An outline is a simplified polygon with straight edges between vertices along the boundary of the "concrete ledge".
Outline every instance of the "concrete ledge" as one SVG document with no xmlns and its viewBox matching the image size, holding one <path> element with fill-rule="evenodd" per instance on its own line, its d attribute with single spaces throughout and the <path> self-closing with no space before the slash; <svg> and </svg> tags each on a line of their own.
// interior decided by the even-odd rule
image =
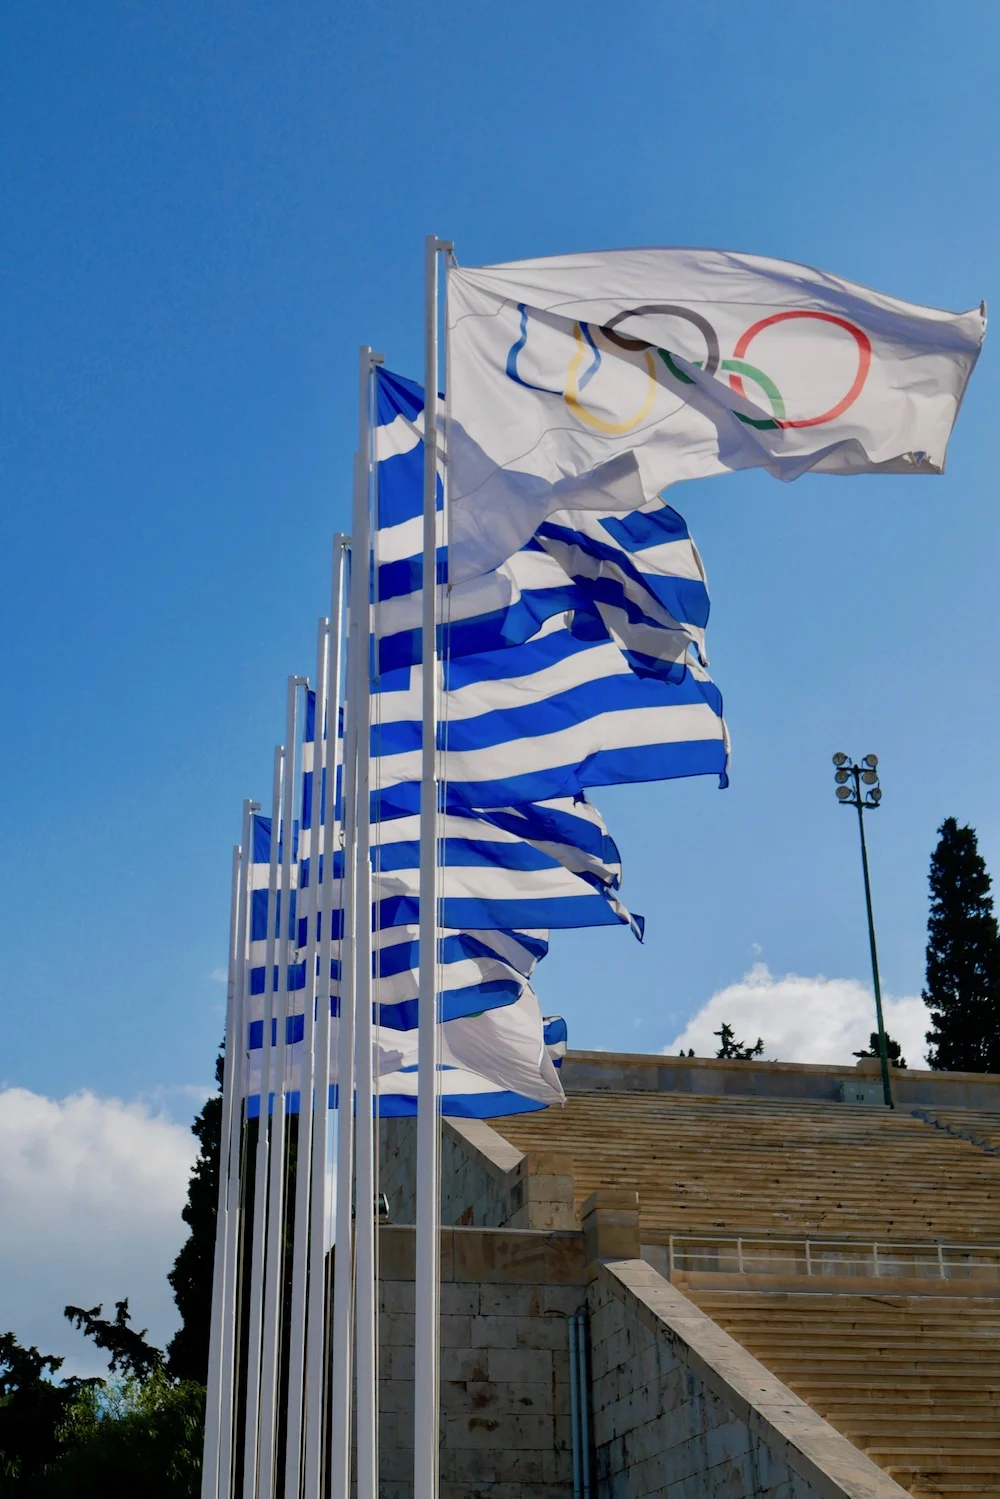
<svg viewBox="0 0 1000 1499">
<path fill-rule="evenodd" d="M 602 1188 L 590 1194 L 581 1208 L 581 1218 L 588 1279 L 594 1279 L 599 1262 L 606 1260 L 638 1260 L 641 1256 L 638 1194 L 633 1190 L 609 1188 Z"/>
<path fill-rule="evenodd" d="M 500 1180 L 518 1167 L 524 1159 L 523 1153 L 484 1121 L 446 1117 L 442 1119 L 442 1131 L 445 1136 L 450 1135 L 460 1142 L 464 1149 L 484 1171 Z"/>
<path fill-rule="evenodd" d="M 765 1368 L 754 1357 L 643 1260 L 624 1260 L 600 1265 L 598 1277 L 657 1338 L 668 1343 L 672 1353 L 776 1455 L 824 1499 L 908 1499 L 908 1493 Z"/>
</svg>

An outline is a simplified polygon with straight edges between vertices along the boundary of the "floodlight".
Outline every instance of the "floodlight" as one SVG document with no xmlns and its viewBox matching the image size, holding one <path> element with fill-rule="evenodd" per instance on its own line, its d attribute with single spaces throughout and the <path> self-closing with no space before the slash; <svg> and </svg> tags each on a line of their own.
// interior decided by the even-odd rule
<svg viewBox="0 0 1000 1499">
<path fill-rule="evenodd" d="M 863 763 L 873 769 L 878 766 L 878 756 L 874 754 L 869 754 L 864 757 Z"/>
<path fill-rule="evenodd" d="M 876 788 L 869 793 L 870 799 L 875 804 L 879 803 L 881 799 L 882 793 L 880 789 Z"/>
<path fill-rule="evenodd" d="M 839 767 L 844 765 L 848 761 L 848 756 L 841 752 L 839 752 L 833 755 L 833 763 Z"/>
<path fill-rule="evenodd" d="M 849 787 L 844 785 L 837 786 L 836 796 L 843 801 L 851 797 L 851 791 Z"/>
<path fill-rule="evenodd" d="M 850 772 L 847 770 L 842 768 L 835 771 L 835 781 L 839 784 L 845 783 L 849 780 Z"/>
<path fill-rule="evenodd" d="M 864 783 L 868 785 L 874 785 L 878 779 L 876 771 L 871 769 L 869 769 L 862 772 L 861 778 Z"/>
</svg>

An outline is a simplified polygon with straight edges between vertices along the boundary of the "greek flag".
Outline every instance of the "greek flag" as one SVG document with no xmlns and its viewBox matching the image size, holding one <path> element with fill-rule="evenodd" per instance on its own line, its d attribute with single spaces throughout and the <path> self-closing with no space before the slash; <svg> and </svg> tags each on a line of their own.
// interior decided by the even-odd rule
<svg viewBox="0 0 1000 1499">
<path fill-rule="evenodd" d="M 709 602 L 701 561 L 680 515 L 660 501 L 629 517 L 566 513 L 543 525 L 527 545 L 491 574 L 448 590 L 446 618 L 439 629 L 444 687 L 438 735 L 450 803 L 482 809 L 570 797 L 589 786 L 706 774 L 726 778 L 727 740 L 720 695 L 708 676 L 703 645 Z M 422 394 L 417 385 L 380 369 L 377 376 L 377 509 L 375 614 L 379 669 L 372 746 L 380 764 L 382 815 L 417 812 L 420 741 L 419 617 Z M 438 558 L 438 576 L 445 577 L 444 548 Z"/>
<path fill-rule="evenodd" d="M 529 993 L 521 1003 L 442 1027 L 442 1048 L 439 1075 L 442 1113 L 453 1117 L 492 1118 L 537 1110 L 565 1100 L 557 1072 L 566 1049 L 566 1023 L 561 1017 L 539 1017 L 535 996 Z M 415 1042 L 404 1063 L 379 1080 L 377 1107 L 381 1117 L 416 1115 L 418 1069 Z"/>
<path fill-rule="evenodd" d="M 456 884 L 445 880 L 445 914 L 493 918 L 546 913 L 562 925 L 627 920 L 639 936 L 642 924 L 628 916 L 613 893 L 621 876 L 619 856 L 595 809 L 581 799 L 570 807 L 516 808 L 497 816 L 494 825 L 469 818 L 445 818 L 442 845 Z M 444 931 L 441 937 L 441 1044 L 448 1108 L 464 1114 L 509 1112 L 515 1093 L 540 1106 L 562 1098 L 543 1044 L 541 1014 L 528 978 L 548 946 L 545 931 L 511 931 L 487 928 Z M 285 1063 L 282 1088 L 289 1113 L 298 1110 L 308 961 L 310 939 L 322 937 L 323 913 L 315 909 L 311 848 L 314 803 L 308 769 L 303 776 L 302 817 L 292 828 L 291 894 L 287 929 L 282 933 L 278 893 L 273 926 L 269 921 L 269 879 L 272 849 L 271 819 L 257 814 L 252 831 L 249 1012 L 245 1084 L 250 1114 L 259 1113 L 264 1040 L 268 942 L 286 934 L 293 952 L 286 971 Z M 416 893 L 419 846 L 415 827 L 404 817 L 373 828 L 373 996 L 377 1029 L 375 1075 L 404 1071 L 386 1095 L 388 1108 L 407 1113 L 416 1060 L 418 934 Z M 340 963 L 335 957 L 330 974 L 331 1071 L 336 1078 L 336 1040 L 339 1011 Z M 333 935 L 343 935 L 338 886 L 341 871 L 335 866 Z M 278 1021 L 271 1020 L 271 1046 L 278 1042 Z M 271 979 L 277 991 L 281 976 L 276 965 Z M 532 841 L 518 839 L 516 829 L 528 833 Z M 316 732 L 311 714 L 306 733 Z"/>
<path fill-rule="evenodd" d="M 517 1004 L 441 1024 L 439 1065 L 443 1114 L 454 1116 L 488 1118 L 539 1109 L 564 1100 L 558 1073 L 567 1045 L 567 1027 L 562 1017 L 542 1017 L 534 993 L 528 987 Z M 415 1115 L 418 1071 L 418 1049 L 415 1031 L 397 1032 L 380 1028 L 376 1033 L 376 1110 L 381 1117 Z M 302 1030 L 290 1026 L 286 1053 L 285 1112 L 298 1113 L 301 1106 Z M 249 1050 L 246 1078 L 247 1117 L 260 1117 L 262 1041 L 257 1037 Z M 331 1073 L 336 1078 L 336 1021 L 331 1027 Z M 331 1082 L 330 1106 L 337 1107 L 337 1083 Z M 274 1090 L 269 1094 L 269 1110 L 274 1110 Z"/>
</svg>

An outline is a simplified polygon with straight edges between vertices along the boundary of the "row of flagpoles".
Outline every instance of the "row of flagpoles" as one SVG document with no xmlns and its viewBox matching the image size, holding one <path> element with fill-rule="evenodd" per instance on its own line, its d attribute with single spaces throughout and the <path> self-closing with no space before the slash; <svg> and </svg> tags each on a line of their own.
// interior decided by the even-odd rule
<svg viewBox="0 0 1000 1499">
<path fill-rule="evenodd" d="M 540 1107 L 562 1095 L 542 1053 L 540 1016 L 528 979 L 549 927 L 623 923 L 642 931 L 618 900 L 618 854 L 584 789 L 596 785 L 727 772 L 728 740 L 703 648 L 708 598 L 700 559 L 680 516 L 658 496 L 671 481 L 758 465 L 787 480 L 803 472 L 937 472 L 982 335 L 983 316 L 918 309 L 803 267 L 713 251 L 629 251 L 459 270 L 442 240 L 426 242 L 424 391 L 379 370 L 380 357 L 362 348 L 351 538 L 334 538 L 330 614 L 319 623 L 315 680 L 289 679 L 284 743 L 275 753 L 270 813 L 247 801 L 234 857 L 220 1167 L 202 1499 L 367 1499 L 378 1495 L 377 1133 L 383 1070 L 400 1112 L 417 1096 L 414 1499 L 438 1499 L 441 1069 L 480 1088 L 478 1108 Z M 523 1005 L 538 1061 L 518 1070 L 497 1029 L 488 1063 L 466 1027 Z M 380 476 L 420 449 L 420 552 L 411 544 L 412 494 L 392 518 L 380 517 Z M 448 345 L 448 443 L 441 444 L 438 287 L 443 256 L 456 292 Z M 491 879 L 464 880 L 463 856 L 489 866 Z M 417 1047 L 412 1049 L 410 971 L 415 963 Z M 409 695 L 411 669 L 419 669 L 418 709 Z"/>
<path fill-rule="evenodd" d="M 375 1042 L 372 999 L 371 754 L 370 639 L 373 373 L 382 358 L 363 346 L 359 362 L 359 418 L 351 536 L 334 538 L 330 616 L 319 622 L 315 683 L 293 676 L 288 682 L 285 743 L 275 750 L 267 869 L 265 979 L 257 1125 L 253 1141 L 242 1110 L 250 1092 L 243 1046 L 250 1010 L 248 949 L 256 888 L 253 849 L 259 804 L 244 802 L 241 844 L 234 849 L 218 1220 L 214 1267 L 202 1499 L 270 1499 L 277 1494 L 304 1499 L 351 1492 L 373 1499 L 378 1491 Z M 415 1493 L 437 1493 L 439 1237 L 439 1127 L 437 1067 L 419 1069 L 418 1119 Z M 436 675 L 425 670 L 420 822 L 419 1050 L 424 1059 L 437 1051 L 437 881 Z M 289 1116 L 284 1099 L 290 974 L 294 954 L 306 973 L 293 1198 L 288 1202 Z M 432 583 L 424 585 L 423 660 L 433 662 L 436 654 L 436 418 L 432 393 L 426 416 L 424 553 Z M 312 902 L 295 910 L 309 935 L 304 951 L 295 946 L 289 915 L 294 896 L 296 791 L 311 776 Z M 435 240 L 427 257 L 428 392 L 437 389 L 438 244 Z M 331 1007 L 318 985 L 333 969 L 340 972 L 335 1081 L 331 1094 Z M 335 933 L 335 864 L 342 849 L 341 933 Z M 338 1107 L 335 1154 L 330 1152 L 331 1101 L 353 1099 L 357 1107 Z M 327 1272 L 333 1162 L 333 1275 Z M 302 729 L 312 691 L 314 723 L 307 742 Z"/>
</svg>

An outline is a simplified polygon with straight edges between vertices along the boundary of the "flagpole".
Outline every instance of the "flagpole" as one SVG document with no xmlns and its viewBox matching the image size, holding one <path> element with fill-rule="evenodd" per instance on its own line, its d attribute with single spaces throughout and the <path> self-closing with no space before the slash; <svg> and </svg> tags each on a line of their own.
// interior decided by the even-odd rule
<svg viewBox="0 0 1000 1499">
<path fill-rule="evenodd" d="M 298 852 L 299 870 L 308 856 L 308 897 L 303 899 L 300 876 L 296 915 L 298 924 L 305 918 L 303 1013 L 292 1250 L 292 1275 L 288 1341 L 284 1494 L 299 1499 L 302 1469 L 303 1404 L 306 1368 L 306 1309 L 309 1266 L 310 1196 L 312 1185 L 313 1119 L 319 1112 L 319 1098 L 314 1096 L 317 1032 L 319 887 L 324 710 L 327 695 L 329 619 L 319 620 L 317 631 L 316 682 L 313 710 L 309 827 L 305 827 L 305 743 L 303 747 L 302 793 L 303 800 Z M 308 830 L 308 851 L 303 849 Z"/>
<path fill-rule="evenodd" d="M 330 1493 L 333 1499 L 349 1495 L 351 1490 L 354 1288 L 354 1149 L 355 933 L 357 925 L 356 851 L 357 831 L 358 706 L 364 681 L 355 593 L 359 562 L 356 538 L 351 538 L 345 707 L 343 799 L 342 932 L 340 951 L 338 1050 L 336 1191 L 333 1308 L 331 1326 L 331 1362 Z"/>
<path fill-rule="evenodd" d="M 232 1397 L 231 1380 L 227 1388 L 224 1375 L 226 1331 L 235 1321 L 235 1298 L 227 1293 L 235 1288 L 231 1226 L 236 1226 L 231 1199 L 232 1140 L 240 1134 L 234 1122 L 241 1092 L 237 1071 L 237 1038 L 242 1026 L 242 938 L 245 942 L 246 871 L 251 802 L 244 800 L 241 843 L 233 849 L 228 985 L 222 1088 L 222 1112 L 218 1166 L 218 1190 L 208 1366 L 206 1384 L 206 1414 L 202 1474 L 202 1499 L 217 1499 L 220 1487 L 220 1461 L 222 1454 L 224 1400 Z M 236 1153 L 238 1178 L 238 1148 Z"/>
<path fill-rule="evenodd" d="M 377 1374 L 374 1194 L 375 1190 L 372 983 L 372 892 L 370 787 L 371 692 L 370 671 L 371 528 L 370 497 L 371 433 L 370 417 L 372 368 L 380 358 L 366 345 L 359 352 L 359 424 L 355 479 L 355 504 L 352 532 L 357 569 L 354 594 L 357 622 L 358 674 L 357 867 L 356 924 L 354 956 L 356 979 L 356 1164 L 355 1313 L 357 1408 L 357 1499 L 378 1499 Z"/>
<path fill-rule="evenodd" d="M 242 903 L 237 933 L 236 1006 L 236 1029 L 234 1041 L 232 1121 L 230 1129 L 227 1216 L 227 1244 L 223 1305 L 227 1310 L 222 1325 L 221 1365 L 219 1499 L 229 1499 L 232 1488 L 234 1463 L 235 1405 L 238 1388 L 237 1363 L 240 1280 L 240 1246 L 247 1229 L 241 1214 L 244 1197 L 241 1169 L 244 1160 L 245 1098 L 248 1090 L 244 1086 L 248 1045 L 247 1024 L 248 958 L 255 816 L 260 810 L 259 802 L 250 801 L 245 804 L 241 885 Z"/>
<path fill-rule="evenodd" d="M 414 1499 L 437 1499 L 439 1434 L 440 1173 L 437 984 L 437 789 L 436 766 L 437 690 L 436 603 L 437 586 L 437 395 L 438 373 L 438 254 L 449 247 L 431 235 L 425 241 L 425 346 L 422 619 L 422 738 L 420 815 L 418 1055 L 415 1311 L 414 1433 Z"/>
<path fill-rule="evenodd" d="M 323 815 L 322 829 L 321 872 L 317 870 L 317 930 L 319 971 L 312 1151 L 312 1179 L 310 1209 L 308 1299 L 307 1307 L 304 1460 L 304 1499 L 322 1499 L 324 1467 L 323 1454 L 325 1353 L 327 1346 L 327 1288 L 326 1253 L 331 1064 L 330 974 L 333 955 L 334 863 L 338 829 L 336 800 L 341 682 L 342 624 L 345 563 L 345 538 L 338 532 L 334 539 L 330 614 L 327 642 L 327 665 L 324 700 L 318 709 L 322 716 L 317 742 L 321 748 L 319 781 L 314 780 L 314 798 Z"/>
<path fill-rule="evenodd" d="M 275 1488 L 275 1457 L 277 1434 L 278 1369 L 284 1299 L 283 1290 L 286 1127 L 285 1074 L 288 1002 L 289 998 L 288 975 L 291 953 L 291 910 L 295 791 L 298 760 L 299 690 L 309 685 L 306 678 L 290 677 L 288 683 L 285 769 L 282 804 L 281 841 L 280 928 L 277 945 L 278 981 L 275 1008 L 277 1025 L 274 1052 L 274 1105 L 271 1117 L 268 1195 L 268 1226 L 265 1271 L 258 1473 L 259 1499 L 271 1499 Z"/>
<path fill-rule="evenodd" d="M 260 1099 L 255 1157 L 247 1345 L 243 1479 L 242 1499 L 255 1499 L 257 1492 L 257 1459 L 259 1424 L 262 1324 L 266 1230 L 266 1192 L 269 1145 L 268 1113 L 271 1073 L 272 1043 L 272 1022 L 276 998 L 274 981 L 278 876 L 278 838 L 285 767 L 285 748 L 279 745 L 274 751 L 271 809 L 271 827 L 268 876 L 261 1065 Z"/>
</svg>

